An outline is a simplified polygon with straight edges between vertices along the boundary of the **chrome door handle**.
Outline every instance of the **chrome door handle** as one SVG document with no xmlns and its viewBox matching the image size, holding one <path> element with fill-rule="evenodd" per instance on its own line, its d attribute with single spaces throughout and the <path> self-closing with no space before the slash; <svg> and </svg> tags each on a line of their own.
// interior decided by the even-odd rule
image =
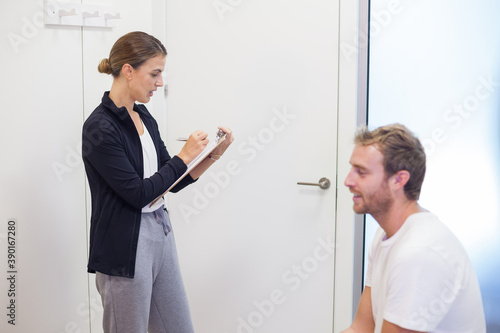
<svg viewBox="0 0 500 333">
<path fill-rule="evenodd" d="M 301 182 L 297 182 L 297 185 L 303 185 L 314 186 L 318 186 L 322 189 L 325 190 L 329 188 L 331 184 L 330 180 L 328 178 L 324 177 L 319 180 L 319 183 L 313 183 Z"/>
</svg>

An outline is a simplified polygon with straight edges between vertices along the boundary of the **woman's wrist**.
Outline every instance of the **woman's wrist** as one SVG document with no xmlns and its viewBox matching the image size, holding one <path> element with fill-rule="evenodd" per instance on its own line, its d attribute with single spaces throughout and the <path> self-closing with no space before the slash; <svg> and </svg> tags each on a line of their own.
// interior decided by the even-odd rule
<svg viewBox="0 0 500 333">
<path fill-rule="evenodd" d="M 223 155 L 217 154 L 215 154 L 211 153 L 207 156 L 214 161 L 216 161 Z"/>
</svg>

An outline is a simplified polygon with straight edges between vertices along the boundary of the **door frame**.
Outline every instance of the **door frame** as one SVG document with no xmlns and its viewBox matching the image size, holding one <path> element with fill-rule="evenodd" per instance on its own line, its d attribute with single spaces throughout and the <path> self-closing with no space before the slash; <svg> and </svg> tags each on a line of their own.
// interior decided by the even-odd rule
<svg viewBox="0 0 500 333">
<path fill-rule="evenodd" d="M 352 209 L 352 196 L 347 188 L 342 184 L 350 169 L 349 160 L 354 146 L 353 139 L 353 134 L 359 126 L 367 123 L 368 65 L 369 44 L 368 37 L 370 0 L 340 0 L 339 52 L 338 117 L 337 177 L 336 228 L 335 236 L 336 242 L 335 262 L 334 311 L 334 332 L 339 332 L 349 327 L 356 313 L 363 287 L 364 219 L 364 215 L 356 215 Z"/>
</svg>

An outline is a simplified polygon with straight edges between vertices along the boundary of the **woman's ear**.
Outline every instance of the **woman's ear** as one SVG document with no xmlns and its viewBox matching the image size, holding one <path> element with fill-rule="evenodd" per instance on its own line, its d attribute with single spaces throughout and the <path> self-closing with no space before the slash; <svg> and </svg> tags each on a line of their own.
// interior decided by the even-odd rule
<svg viewBox="0 0 500 333">
<path fill-rule="evenodd" d="M 123 65 L 121 70 L 124 77 L 128 79 L 129 81 L 132 78 L 133 68 L 130 64 L 127 63 Z"/>
</svg>

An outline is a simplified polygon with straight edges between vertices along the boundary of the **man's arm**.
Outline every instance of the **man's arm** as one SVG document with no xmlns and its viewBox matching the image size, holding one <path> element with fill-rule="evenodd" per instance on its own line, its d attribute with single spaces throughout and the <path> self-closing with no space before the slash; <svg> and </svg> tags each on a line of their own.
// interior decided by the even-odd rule
<svg viewBox="0 0 500 333">
<path fill-rule="evenodd" d="M 385 320 L 384 320 L 381 333 L 424 333 L 420 331 L 418 331 L 408 330 L 394 324 Z"/>
<path fill-rule="evenodd" d="M 371 296 L 371 287 L 366 286 L 362 294 L 355 318 L 350 328 L 346 330 L 342 331 L 342 333 L 363 333 L 367 332 L 371 333 L 374 332 L 375 325 L 372 311 Z M 423 333 L 419 331 L 408 330 L 394 324 L 385 320 L 384 320 L 382 328 L 382 333 Z"/>
<path fill-rule="evenodd" d="M 371 287 L 365 286 L 358 307 L 356 315 L 352 324 L 350 328 L 341 333 L 373 333 L 375 325 L 372 311 L 371 294 Z"/>
</svg>

